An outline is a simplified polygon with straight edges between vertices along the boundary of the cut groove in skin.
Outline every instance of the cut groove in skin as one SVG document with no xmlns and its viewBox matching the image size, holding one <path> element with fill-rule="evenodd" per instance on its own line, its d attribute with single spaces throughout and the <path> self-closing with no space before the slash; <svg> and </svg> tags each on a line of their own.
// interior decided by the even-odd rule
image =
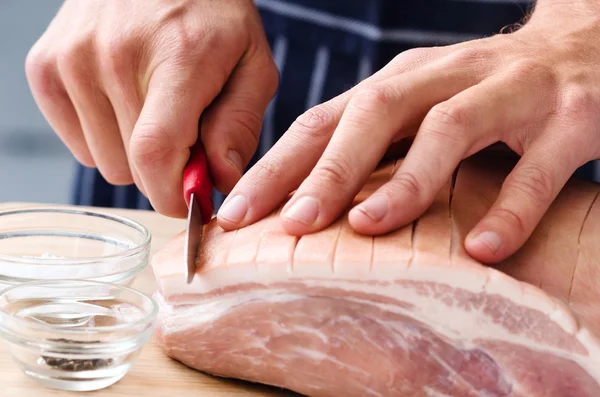
<svg viewBox="0 0 600 397">
<path fill-rule="evenodd" d="M 178 236 L 153 257 L 152 264 L 159 288 L 155 297 L 160 306 L 157 339 L 169 356 L 199 371 L 278 386 L 314 397 L 343 396 L 416 396 L 600 397 L 600 282 L 599 266 L 600 214 L 600 185 L 571 180 L 520 251 L 494 268 L 473 261 L 459 244 L 496 199 L 505 176 L 511 171 L 501 155 L 477 155 L 462 162 L 429 210 L 411 224 L 385 235 L 365 236 L 352 232 L 345 215 L 326 229 L 296 239 L 282 232 L 277 220 L 270 218 L 259 221 L 250 233 L 223 232 L 214 221 L 205 227 L 204 257 L 207 262 L 190 285 L 185 282 L 181 260 L 183 235 Z M 375 173 L 359 196 L 366 197 L 389 179 L 387 169 Z M 239 258 L 235 269 L 225 265 Z M 564 214 L 565 207 L 576 211 L 570 216 Z M 253 254 L 258 266 L 250 260 Z"/>
<path fill-rule="evenodd" d="M 300 237 L 293 253 L 295 266 L 293 275 L 312 274 L 316 271 L 320 274 L 333 274 L 333 267 L 335 252 L 343 220 L 339 219 L 329 227 L 317 233 L 305 234 Z M 303 263 L 303 267 L 298 265 Z"/>
<path fill-rule="evenodd" d="M 600 232 L 600 200 L 596 200 L 589 213 L 581 234 L 579 240 L 579 258 L 578 263 L 572 284 L 570 298 L 568 302 L 569 306 L 577 315 L 578 320 L 586 323 L 591 329 L 600 330 L 600 309 L 598 293 L 600 286 L 600 244 L 598 244 Z"/>
<path fill-rule="evenodd" d="M 581 238 L 583 233 L 584 227 L 585 227 L 592 209 L 596 203 L 600 194 L 600 191 L 595 194 L 595 195 L 586 213 L 577 237 L 577 253 L 575 265 L 572 275 L 570 283 L 568 297 L 567 301 L 570 302 L 571 300 L 572 291 L 576 273 L 580 258 L 581 246 Z"/>
<path fill-rule="evenodd" d="M 349 224 L 348 218 L 345 216 L 341 218 L 341 226 L 335 250 L 333 263 L 334 273 L 340 277 L 354 277 L 361 278 L 371 271 L 371 265 L 374 249 L 374 241 L 373 237 L 359 234 L 352 229 Z"/>
<path fill-rule="evenodd" d="M 450 247 L 449 256 L 450 266 L 453 266 L 453 258 L 457 243 L 457 235 L 454 221 L 453 216 L 453 211 L 452 204 L 455 187 L 457 178 L 460 168 L 461 162 L 458 166 L 454 171 L 451 178 L 451 183 L 450 187 L 448 207 L 448 211 L 450 222 Z"/>
<path fill-rule="evenodd" d="M 338 222 L 339 224 L 334 242 L 333 249 L 333 257 L 331 263 L 331 272 L 335 274 L 335 269 L 336 255 L 340 237 L 342 230 L 342 225 L 343 223 L 340 219 Z"/>
<path fill-rule="evenodd" d="M 260 240 L 266 227 L 275 214 L 272 213 L 263 219 L 263 222 L 259 224 L 255 223 L 249 225 L 243 228 L 237 230 L 233 240 L 233 246 L 237 249 L 231 249 L 227 259 L 228 266 L 232 267 L 247 263 L 255 263 L 258 251 Z"/>
<path fill-rule="evenodd" d="M 418 225 L 419 219 L 416 219 L 416 220 L 412 222 L 411 229 L 411 238 L 410 243 L 411 243 L 410 247 L 411 251 L 410 257 L 408 263 L 408 267 L 409 269 L 412 265 L 415 257 L 415 240 L 416 230 Z"/>
<path fill-rule="evenodd" d="M 267 225 L 264 231 L 259 235 L 258 242 L 257 251 L 255 256 L 256 260 L 254 261 L 256 266 L 256 270 L 258 273 L 258 265 L 262 262 L 258 254 L 262 251 L 259 249 L 269 243 L 268 239 L 269 235 L 273 233 L 273 230 L 276 226 L 277 221 L 276 217 L 280 214 L 281 209 L 277 209 L 277 210 L 271 213 L 267 216 L 268 222 L 267 220 Z M 290 263 L 291 267 L 294 264 Z"/>
<path fill-rule="evenodd" d="M 297 248 L 300 238 L 296 236 L 295 235 L 293 249 L 290 261 L 289 273 L 292 274 L 294 271 L 294 259 L 295 255 L 294 254 Z"/>
<path fill-rule="evenodd" d="M 375 253 L 375 237 L 370 237 L 371 241 L 371 247 L 369 264 L 369 268 L 368 270 L 370 274 L 373 270 L 373 265 Z"/>
<path fill-rule="evenodd" d="M 229 262 L 229 256 L 233 250 L 232 248 L 235 240 L 239 231 L 239 229 L 237 229 L 232 232 L 234 234 L 233 235 L 231 239 L 231 246 L 227 247 L 225 250 L 226 253 L 224 263 L 224 264 L 226 267 Z"/>
</svg>

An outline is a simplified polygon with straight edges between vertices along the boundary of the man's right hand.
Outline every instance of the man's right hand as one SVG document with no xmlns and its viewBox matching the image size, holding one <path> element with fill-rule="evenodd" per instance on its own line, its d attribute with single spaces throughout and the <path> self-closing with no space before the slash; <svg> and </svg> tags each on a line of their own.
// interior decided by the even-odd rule
<svg viewBox="0 0 600 397">
<path fill-rule="evenodd" d="M 238 181 L 256 149 L 264 112 L 278 86 L 278 75 L 256 8 L 251 0 L 170 0 L 66 0 L 47 30 L 31 50 L 26 60 L 26 73 L 34 98 L 47 120 L 79 162 L 89 167 L 97 167 L 106 180 L 114 184 L 136 183 L 158 212 L 170 216 L 184 217 L 187 213 L 181 185 L 183 170 L 189 156 L 189 149 L 197 140 L 200 115 L 202 138 L 216 187 L 227 194 Z"/>
</svg>

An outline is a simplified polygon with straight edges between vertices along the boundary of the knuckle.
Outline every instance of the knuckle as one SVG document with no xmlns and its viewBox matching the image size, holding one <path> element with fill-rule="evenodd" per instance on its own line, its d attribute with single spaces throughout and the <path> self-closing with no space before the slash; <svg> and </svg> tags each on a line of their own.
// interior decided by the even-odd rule
<svg viewBox="0 0 600 397">
<path fill-rule="evenodd" d="M 261 116 L 254 111 L 247 108 L 232 109 L 229 117 L 235 129 L 240 132 L 240 136 L 244 136 L 244 144 L 254 149 L 258 145 L 260 132 L 260 129 L 262 122 Z"/>
<path fill-rule="evenodd" d="M 259 132 L 260 127 L 262 123 L 262 119 L 260 115 L 255 111 L 245 107 L 240 107 L 232 111 L 232 119 L 246 132 L 250 135 L 257 137 Z"/>
<path fill-rule="evenodd" d="M 423 60 L 431 53 L 432 49 L 423 47 L 416 47 L 404 51 L 395 56 L 394 57 L 391 62 L 394 63 L 403 63 L 406 61 L 419 60 Z"/>
<path fill-rule="evenodd" d="M 120 74 L 124 72 L 128 66 L 127 60 L 131 52 L 131 47 L 127 39 L 117 35 L 114 35 L 100 41 L 98 45 L 99 49 L 99 55 L 104 68 L 115 74 Z"/>
<path fill-rule="evenodd" d="M 130 154 L 135 165 L 141 168 L 147 168 L 156 165 L 162 165 L 168 163 L 171 157 L 173 150 L 171 146 L 159 137 L 166 136 L 162 133 L 157 133 L 158 126 L 152 125 L 142 125 L 135 128 L 137 129 L 132 136 L 130 142 Z"/>
<path fill-rule="evenodd" d="M 525 58 L 513 62 L 509 69 L 510 76 L 513 83 L 520 84 L 536 85 L 541 91 L 548 92 L 556 85 L 556 78 L 551 68 L 544 64 L 534 59 L 529 59 Z"/>
<path fill-rule="evenodd" d="M 193 29 L 183 26 L 174 26 L 170 32 L 164 36 L 165 44 L 165 48 L 169 48 L 169 53 L 179 58 L 186 59 L 192 54 L 197 54 L 200 49 L 205 48 L 221 48 L 224 41 L 222 29 Z"/>
<path fill-rule="evenodd" d="M 64 74 L 75 77 L 79 76 L 81 67 L 85 60 L 89 58 L 90 52 L 90 47 L 87 40 L 78 40 L 80 41 L 71 42 L 59 49 L 56 56 L 58 69 Z"/>
<path fill-rule="evenodd" d="M 89 152 L 77 151 L 73 151 L 73 154 L 77 161 L 87 168 L 96 168 L 96 164 L 93 158 Z"/>
<path fill-rule="evenodd" d="M 260 160 L 253 166 L 251 171 L 250 176 L 255 176 L 251 179 L 261 181 L 268 181 L 271 183 L 279 179 L 280 173 L 281 168 L 277 162 L 272 161 L 265 157 Z"/>
<path fill-rule="evenodd" d="M 520 77 L 519 81 L 520 80 L 530 80 L 532 76 L 536 76 L 540 73 L 547 73 L 548 68 L 539 62 L 533 59 L 523 58 L 518 60 L 514 61 L 510 67 L 511 73 L 514 76 Z"/>
<path fill-rule="evenodd" d="M 56 79 L 55 66 L 55 61 L 53 57 L 47 53 L 33 48 L 26 56 L 25 65 L 25 69 L 26 75 L 31 84 L 34 85 L 36 90 L 39 90 L 45 93 L 52 91 Z"/>
<path fill-rule="evenodd" d="M 236 25 L 232 26 L 241 26 L 248 27 L 256 25 L 256 14 L 253 12 L 249 12 L 244 8 L 236 8 L 235 11 L 230 13 L 230 22 Z"/>
<path fill-rule="evenodd" d="M 121 165 L 111 166 L 103 167 L 99 169 L 105 180 L 111 184 L 116 185 L 125 185 L 129 184 L 133 182 L 131 174 L 128 167 L 125 167 Z"/>
<path fill-rule="evenodd" d="M 393 179 L 393 183 L 399 195 L 400 194 L 407 195 L 415 197 L 421 197 L 423 190 L 422 185 L 419 181 L 419 178 L 412 172 L 403 171 L 396 174 Z"/>
<path fill-rule="evenodd" d="M 307 135 L 311 138 L 315 138 L 317 139 L 329 136 L 329 128 L 333 125 L 336 118 L 334 109 L 329 105 L 325 103 L 325 104 L 318 105 L 306 111 L 297 118 L 290 128 L 291 131 L 297 131 L 303 135 Z"/>
<path fill-rule="evenodd" d="M 348 105 L 348 112 L 356 117 L 360 118 L 365 117 L 359 115 L 377 115 L 386 116 L 392 101 L 390 93 L 387 87 L 381 84 L 377 84 L 357 91 L 357 92 L 351 99 Z"/>
<path fill-rule="evenodd" d="M 499 207 L 494 210 L 494 216 L 502 220 L 510 225 L 512 230 L 516 230 L 518 234 L 522 234 L 526 233 L 525 221 L 522 215 L 517 212 L 511 208 L 507 207 Z"/>
<path fill-rule="evenodd" d="M 466 107 L 448 103 L 442 103 L 433 107 L 427 115 L 428 123 L 436 126 L 453 127 L 454 130 L 466 128 L 470 123 L 471 117 L 471 111 L 466 108 Z M 438 134 L 444 134 L 443 129 L 433 129 L 433 131 L 437 131 Z"/>
<path fill-rule="evenodd" d="M 563 115 L 572 119 L 579 119 L 583 117 L 589 117 L 598 113 L 599 104 L 595 97 L 589 89 L 579 84 L 574 84 L 566 89 L 562 98 L 561 111 Z"/>
<path fill-rule="evenodd" d="M 489 49 L 477 47 L 463 47 L 451 52 L 448 56 L 450 61 L 454 66 L 463 67 L 472 67 L 473 64 L 480 63 L 483 61 L 488 60 L 494 55 Z"/>
<path fill-rule="evenodd" d="M 353 180 L 353 176 L 352 169 L 349 165 L 349 163 L 338 156 L 338 158 L 332 158 L 323 160 L 313 171 L 313 175 L 318 182 L 325 186 L 342 186 L 346 185 Z"/>
<path fill-rule="evenodd" d="M 529 164 L 521 168 L 517 174 L 511 179 L 510 184 L 511 189 L 521 196 L 524 202 L 540 205 L 548 204 L 552 199 L 554 188 L 554 179 L 550 172 L 545 167 L 535 164 Z"/>
<path fill-rule="evenodd" d="M 394 57 L 391 62 L 386 65 L 385 69 L 391 68 L 394 73 L 401 73 L 405 72 L 409 70 L 416 65 L 421 65 L 428 61 L 427 60 L 431 58 L 435 50 L 431 48 L 419 47 L 417 48 L 412 48 L 404 51 Z"/>
<path fill-rule="evenodd" d="M 197 48 L 200 44 L 198 37 L 194 35 L 190 34 L 179 34 L 174 36 L 173 41 L 174 48 L 178 53 L 183 54 L 187 54 L 191 51 Z M 203 35 L 209 47 L 212 47 L 217 45 L 219 41 L 220 35 L 217 30 L 208 34 L 208 33 Z"/>
<path fill-rule="evenodd" d="M 183 196 L 180 198 L 174 195 L 158 195 L 152 192 L 148 192 L 145 196 L 147 196 L 150 203 L 153 209 L 158 213 L 165 216 L 175 218 L 181 218 L 184 214 L 185 203 L 183 200 Z"/>
</svg>

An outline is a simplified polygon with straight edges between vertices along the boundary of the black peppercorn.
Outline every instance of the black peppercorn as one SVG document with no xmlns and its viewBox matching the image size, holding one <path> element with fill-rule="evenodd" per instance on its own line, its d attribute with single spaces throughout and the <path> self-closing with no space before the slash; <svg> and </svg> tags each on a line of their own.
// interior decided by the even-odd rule
<svg viewBox="0 0 600 397">
<path fill-rule="evenodd" d="M 113 359 L 72 359 L 58 358 L 46 356 L 41 356 L 42 359 L 45 364 L 51 367 L 66 371 L 86 371 L 108 367 L 113 364 Z M 60 338 L 61 339 L 49 339 L 49 341 L 64 343 L 82 344 L 83 343 L 98 343 L 101 341 L 79 341 Z"/>
</svg>

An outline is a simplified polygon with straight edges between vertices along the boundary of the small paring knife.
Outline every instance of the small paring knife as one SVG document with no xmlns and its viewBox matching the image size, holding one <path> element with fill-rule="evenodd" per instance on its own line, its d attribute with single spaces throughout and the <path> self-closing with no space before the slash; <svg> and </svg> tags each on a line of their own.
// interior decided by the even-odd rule
<svg viewBox="0 0 600 397">
<path fill-rule="evenodd" d="M 214 204 L 212 199 L 213 185 L 210 175 L 206 156 L 204 148 L 200 140 L 191 148 L 190 158 L 184 170 L 183 183 L 184 198 L 188 207 L 187 229 L 185 238 L 184 259 L 187 263 L 186 270 L 187 284 L 191 283 L 196 273 L 203 233 L 203 226 L 210 221 L 214 210 Z"/>
</svg>

